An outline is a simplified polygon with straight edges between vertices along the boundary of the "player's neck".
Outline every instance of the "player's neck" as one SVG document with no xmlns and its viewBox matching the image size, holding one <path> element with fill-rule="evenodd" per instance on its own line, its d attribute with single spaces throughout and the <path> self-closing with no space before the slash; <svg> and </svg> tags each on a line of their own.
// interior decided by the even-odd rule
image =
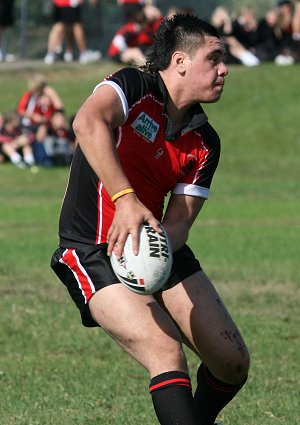
<svg viewBox="0 0 300 425">
<path fill-rule="evenodd" d="M 177 74 L 169 74 L 166 70 L 159 73 L 164 82 L 168 92 L 167 105 L 166 104 L 169 119 L 174 123 L 185 123 L 190 116 L 189 111 L 191 106 L 190 99 L 186 99 L 186 88 L 181 86 L 182 78 L 177 78 Z"/>
<path fill-rule="evenodd" d="M 167 114 L 173 125 L 173 127 L 180 128 L 184 127 L 185 125 L 189 123 L 190 119 L 190 105 L 180 108 L 174 103 L 173 99 L 169 96 L 167 103 Z"/>
</svg>

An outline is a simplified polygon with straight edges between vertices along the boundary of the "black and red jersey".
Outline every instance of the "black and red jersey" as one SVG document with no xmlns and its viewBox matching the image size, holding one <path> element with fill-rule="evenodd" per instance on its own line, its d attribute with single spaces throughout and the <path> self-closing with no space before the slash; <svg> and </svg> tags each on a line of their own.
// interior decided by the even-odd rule
<svg viewBox="0 0 300 425">
<path fill-rule="evenodd" d="M 207 198 L 212 179 L 218 163 L 220 152 L 220 141 L 217 134 L 208 122 L 207 117 L 199 103 L 190 108 L 191 121 L 186 126 L 174 135 L 172 124 L 167 115 L 166 104 L 168 94 L 165 86 L 159 75 L 153 76 L 132 68 L 124 68 L 111 76 L 98 85 L 95 90 L 103 84 L 108 84 L 116 90 L 120 97 L 124 112 L 124 123 L 115 130 L 115 139 L 122 167 L 138 197 L 152 212 L 158 220 L 162 220 L 165 196 L 169 193 L 188 195 Z M 81 244 L 97 244 L 106 242 L 108 230 L 114 216 L 114 206 L 102 183 L 90 166 L 78 145 L 75 152 L 71 168 L 69 181 L 61 212 L 59 233 L 61 246 L 75 248 Z"/>
</svg>

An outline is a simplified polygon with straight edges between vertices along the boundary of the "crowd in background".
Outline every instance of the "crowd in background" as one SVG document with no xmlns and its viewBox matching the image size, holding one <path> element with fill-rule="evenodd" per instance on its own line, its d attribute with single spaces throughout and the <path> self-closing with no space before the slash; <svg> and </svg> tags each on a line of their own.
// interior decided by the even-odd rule
<svg viewBox="0 0 300 425">
<path fill-rule="evenodd" d="M 35 74 L 28 82 L 28 88 L 21 97 L 15 111 L 7 111 L 0 114 L 0 163 L 8 160 L 20 168 L 41 166 L 66 165 L 70 164 L 76 141 L 72 129 L 72 119 L 68 119 L 65 115 L 63 102 L 58 94 L 47 82 L 43 75 Z M 82 16 L 82 0 L 53 0 L 53 25 L 49 33 L 47 51 L 43 60 L 49 66 L 60 60 L 70 63 L 77 60 L 83 65 L 100 60 L 102 56 L 119 63 L 140 65 L 144 63 L 146 49 L 151 46 L 154 34 L 164 16 L 171 16 L 175 13 L 193 13 L 193 10 L 186 9 L 170 8 L 165 15 L 156 7 L 143 0 L 118 0 L 118 6 L 122 9 L 123 23 L 113 36 L 106 53 L 88 48 Z M 245 66 L 258 66 L 261 62 L 272 61 L 279 65 L 290 65 L 300 61 L 300 1 L 280 0 L 276 6 L 267 11 L 265 15 L 258 19 L 252 6 L 242 6 L 233 14 L 223 6 L 216 7 L 211 16 L 211 23 L 217 27 L 227 51 L 226 60 L 228 64 L 241 64 Z M 0 0 L 0 46 L 1 48 L 1 37 L 6 28 L 13 25 L 13 0 Z M 0 48 L 0 61 L 5 59 L 5 55 Z M 98 0 L 90 0 L 95 4 Z M 75 56 L 76 49 L 79 54 Z"/>
<path fill-rule="evenodd" d="M 52 5 L 52 20 L 53 24 L 50 30 L 44 56 L 45 63 L 51 65 L 60 60 L 67 62 L 78 61 L 82 64 L 96 62 L 103 58 L 124 63 L 140 63 L 144 61 L 144 51 L 151 45 L 154 33 L 162 18 L 167 15 L 178 12 L 186 12 L 197 13 L 192 10 L 171 8 L 165 13 L 155 6 L 156 2 L 149 0 L 114 0 L 116 8 L 120 9 L 123 22 L 113 35 L 107 48 L 102 46 L 99 38 L 99 48 L 95 50 L 90 49 L 86 32 L 89 22 L 84 21 L 82 12 L 84 3 L 89 3 L 92 8 L 101 2 L 99 0 L 48 0 Z M 275 5 L 262 16 L 258 16 L 255 9 L 251 6 L 242 6 L 233 11 L 220 6 L 213 11 L 209 19 L 219 30 L 227 49 L 227 63 L 240 63 L 247 66 L 253 66 L 266 61 L 274 61 L 279 65 L 289 65 L 300 61 L 300 0 L 274 0 Z M 2 48 L 3 39 L 6 29 L 14 25 L 14 0 L 0 0 L 0 61 L 10 58 Z"/>
<path fill-rule="evenodd" d="M 21 96 L 18 102 L 16 110 L 10 110 L 5 112 L 0 115 L 0 163 L 8 160 L 19 168 L 25 168 L 29 167 L 35 170 L 37 166 L 50 167 L 56 165 L 70 165 L 75 145 L 75 138 L 72 129 L 72 119 L 66 118 L 63 102 L 55 89 L 48 84 L 44 75 L 40 74 L 35 74 L 28 80 L 28 87 Z"/>
<path fill-rule="evenodd" d="M 268 10 L 264 16 L 258 19 L 255 14 L 255 10 L 250 6 L 242 6 L 233 16 L 223 7 L 218 7 L 212 15 L 211 21 L 219 30 L 227 49 L 227 63 L 240 63 L 246 66 L 255 66 L 262 62 L 273 61 L 279 65 L 289 65 L 300 61 L 300 1 L 279 0 L 277 6 Z"/>
<path fill-rule="evenodd" d="M 227 63 L 238 63 L 248 66 L 254 66 L 266 61 L 273 61 L 279 65 L 290 65 L 300 60 L 300 0 L 280 0 L 276 6 L 267 11 L 263 17 L 257 17 L 254 8 L 250 6 L 243 6 L 233 13 L 221 6 L 214 10 L 210 19 L 212 23 L 218 28 L 227 49 Z M 102 54 L 111 60 L 127 64 L 134 63 L 143 64 L 145 50 L 151 45 L 154 34 L 162 18 L 177 13 L 193 13 L 194 10 L 170 8 L 164 16 L 160 9 L 150 3 L 143 0 L 118 0 L 119 7 L 123 9 L 123 23 L 113 36 L 107 51 Z M 82 24 L 81 5 L 71 8 L 72 17 L 66 7 L 58 6 L 71 0 L 53 0 L 56 5 L 54 16 L 55 22 L 50 32 L 47 53 L 45 57 L 45 62 L 52 65 L 63 52 L 64 61 L 72 61 L 74 57 L 72 45 L 72 40 L 76 42 L 79 50 L 79 62 L 84 63 L 98 61 L 102 55 L 100 52 L 88 50 L 84 38 L 84 29 Z M 68 12 L 67 16 L 58 12 L 61 11 Z M 79 25 L 80 31 L 75 28 Z M 84 61 L 83 54 L 87 55 Z M 94 4 L 98 0 L 92 0 Z"/>
</svg>

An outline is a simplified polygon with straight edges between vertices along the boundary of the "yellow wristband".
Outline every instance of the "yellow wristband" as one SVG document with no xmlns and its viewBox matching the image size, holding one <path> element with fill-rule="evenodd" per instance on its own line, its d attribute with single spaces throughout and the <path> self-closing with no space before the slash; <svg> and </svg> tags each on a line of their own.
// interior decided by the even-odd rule
<svg viewBox="0 0 300 425">
<path fill-rule="evenodd" d="M 116 200 L 124 195 L 131 193 L 134 193 L 135 192 L 133 188 L 129 188 L 118 192 L 111 197 L 112 202 L 115 202 Z"/>
</svg>

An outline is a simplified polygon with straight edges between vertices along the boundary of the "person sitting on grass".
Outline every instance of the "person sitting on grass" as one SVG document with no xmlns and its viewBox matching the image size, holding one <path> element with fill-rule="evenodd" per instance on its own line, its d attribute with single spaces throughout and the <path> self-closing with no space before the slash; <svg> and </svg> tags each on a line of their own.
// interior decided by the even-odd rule
<svg viewBox="0 0 300 425">
<path fill-rule="evenodd" d="M 6 111 L 2 116 L 2 120 L 0 131 L 0 140 L 1 152 L 3 156 L 3 159 L 7 158 L 15 165 L 20 168 L 24 168 L 27 166 L 33 166 L 35 162 L 32 150 L 30 139 L 26 134 L 22 134 L 21 127 L 20 117 L 16 111 Z"/>
<path fill-rule="evenodd" d="M 57 111 L 52 115 L 51 124 L 48 128 L 44 143 L 45 149 L 47 154 L 52 161 L 54 165 L 69 165 L 71 161 L 75 144 L 73 137 L 73 133 L 70 129 L 69 122 L 68 122 L 64 113 Z"/>
<path fill-rule="evenodd" d="M 229 12 L 226 8 L 222 6 L 218 6 L 212 14 L 211 18 L 211 22 L 218 30 L 224 44 L 226 48 L 227 53 L 226 58 L 226 63 L 240 63 L 248 67 L 256 66 L 260 64 L 260 60 L 248 49 L 237 39 L 233 33 L 233 23 Z"/>
<path fill-rule="evenodd" d="M 127 23 L 120 27 L 112 39 L 108 49 L 108 56 L 111 60 L 127 64 L 133 64 L 140 65 L 145 63 L 145 52 L 149 46 L 153 43 L 153 39 L 154 33 L 161 19 L 160 11 L 156 8 L 146 6 L 135 13 Z"/>
<path fill-rule="evenodd" d="M 21 97 L 17 107 L 18 112 L 22 118 L 22 126 L 23 130 L 30 138 L 33 144 L 34 153 L 37 163 L 48 166 L 52 164 L 50 159 L 47 155 L 43 144 L 47 135 L 48 130 L 51 125 L 52 118 L 55 112 L 64 112 L 63 102 L 55 89 L 48 84 L 45 76 L 41 74 L 35 74 L 28 80 L 28 90 L 25 91 Z"/>
</svg>

